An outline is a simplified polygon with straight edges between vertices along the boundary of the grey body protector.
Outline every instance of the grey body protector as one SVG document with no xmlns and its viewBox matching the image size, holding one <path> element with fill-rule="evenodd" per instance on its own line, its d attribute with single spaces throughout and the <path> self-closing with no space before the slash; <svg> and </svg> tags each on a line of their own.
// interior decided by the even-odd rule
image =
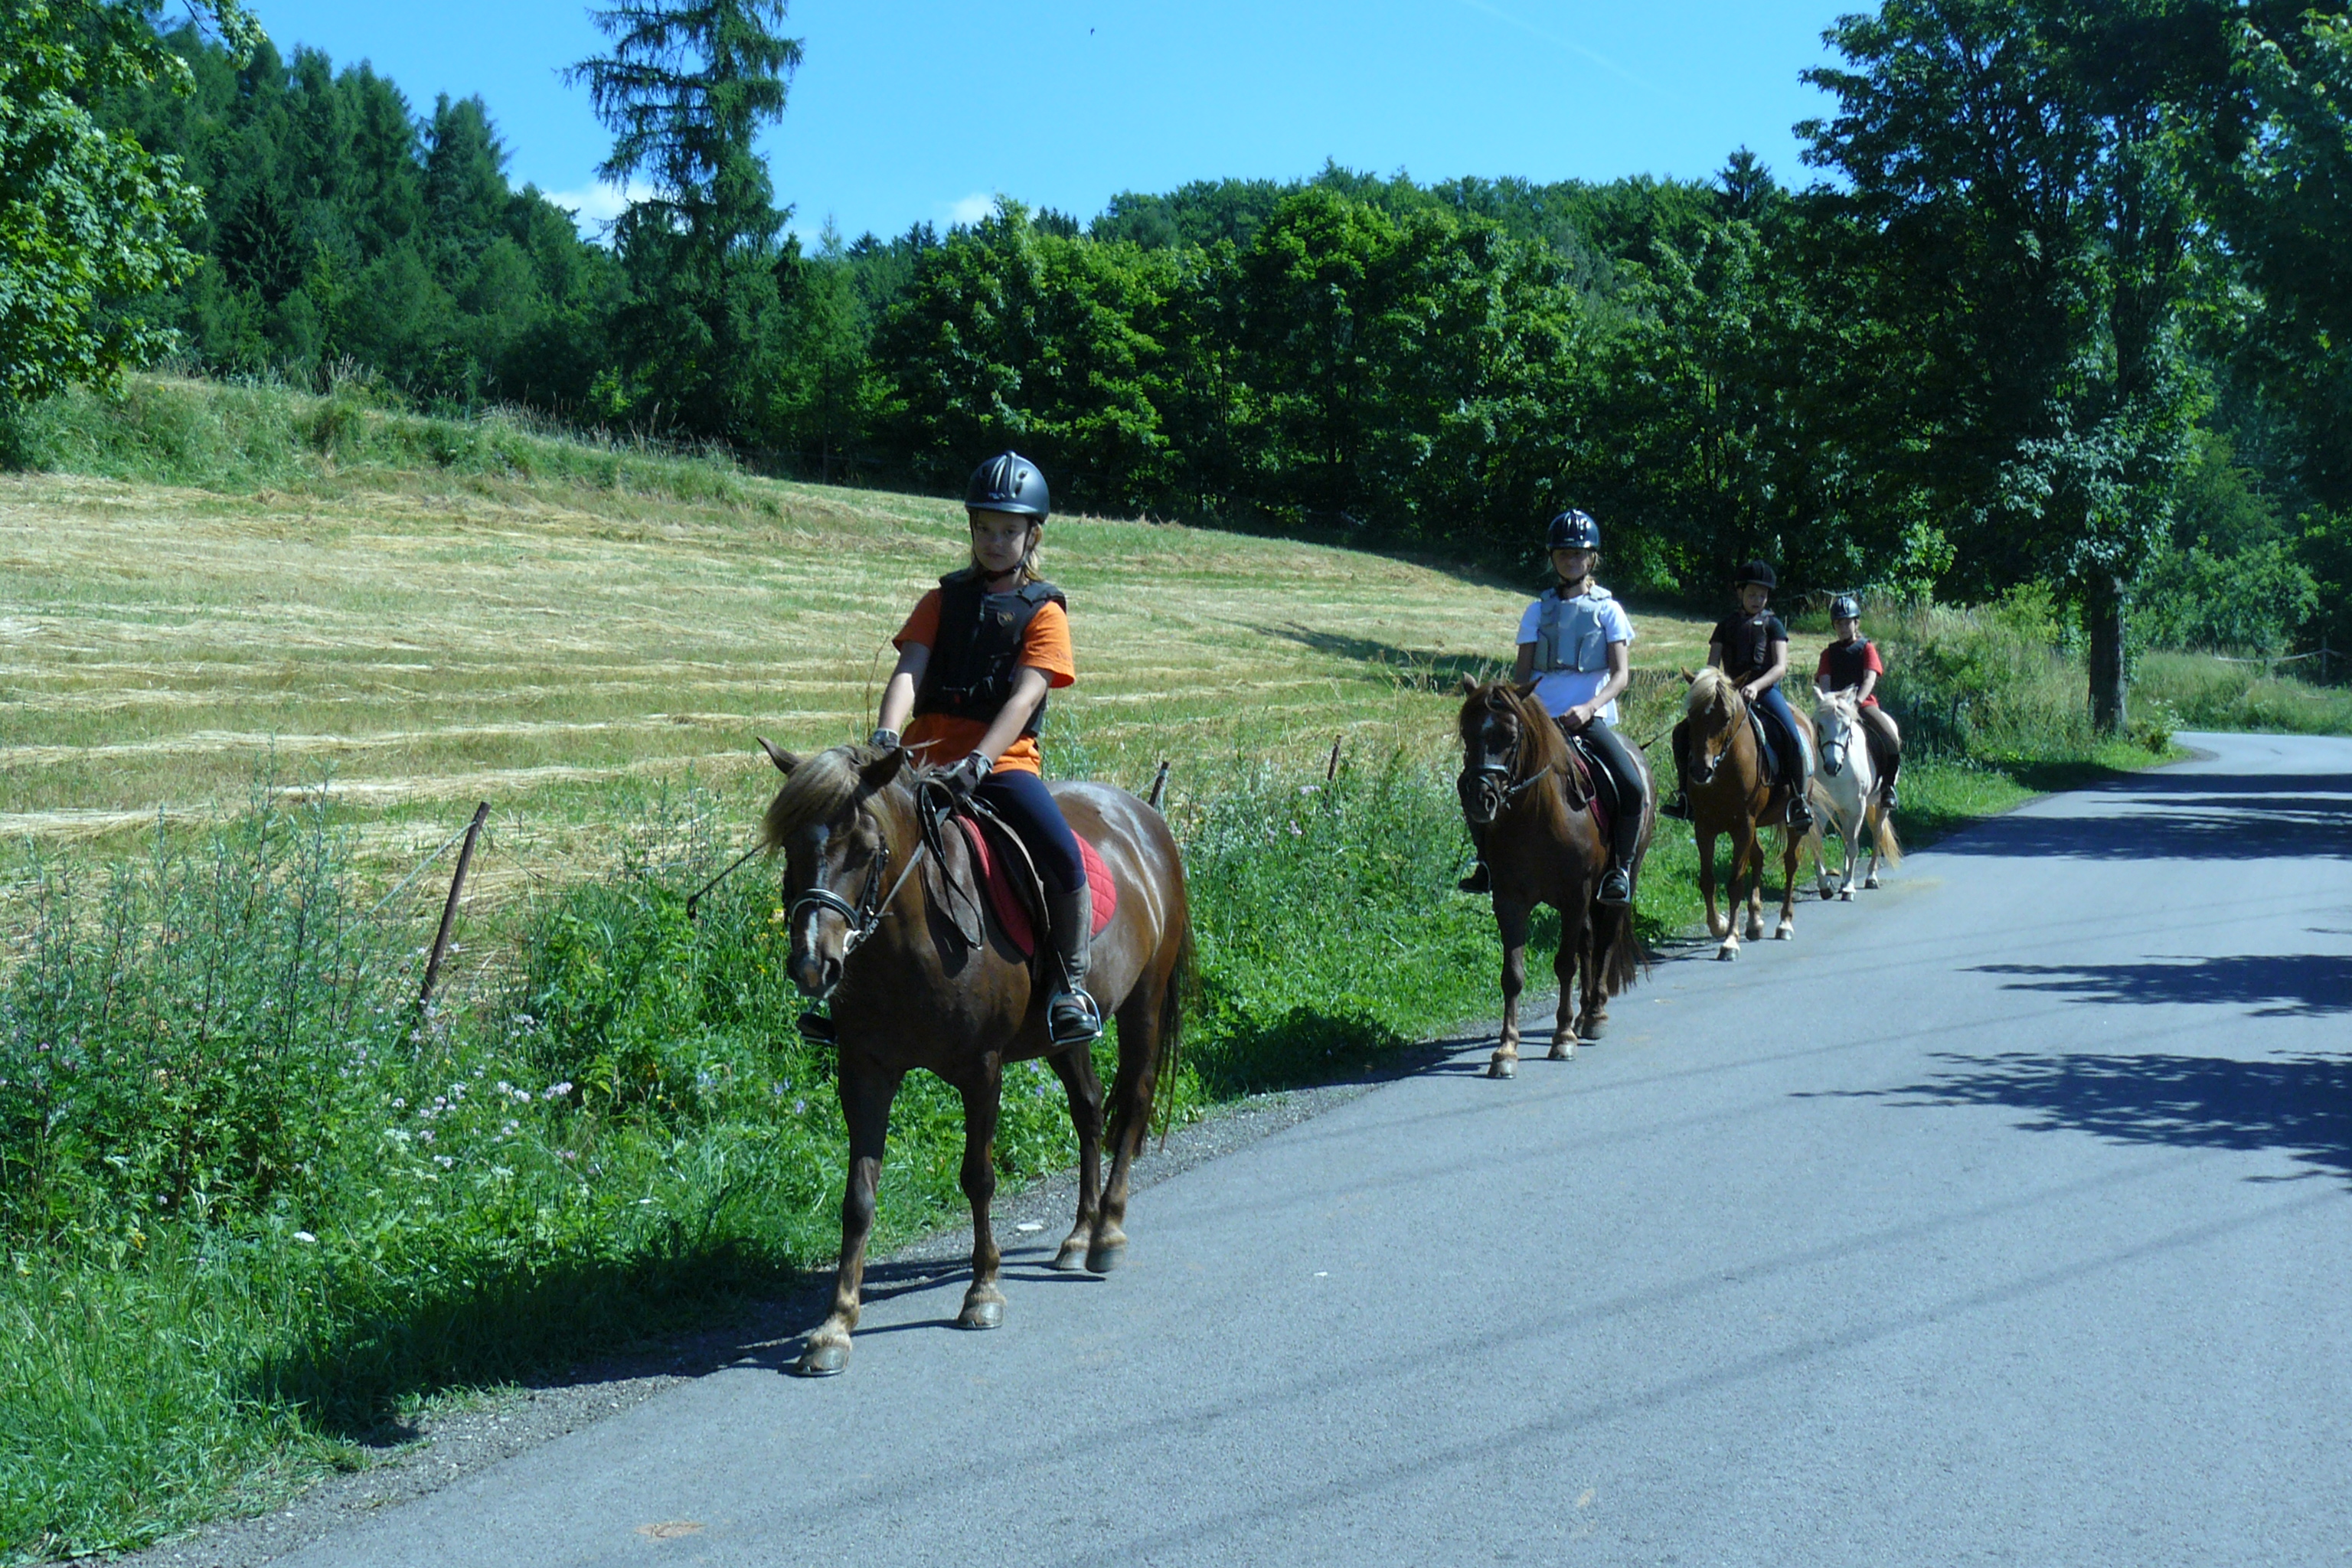
<svg viewBox="0 0 2352 1568">
<path fill-rule="evenodd" d="M 1563 671 L 1595 673 L 1608 669 L 1608 630 L 1598 607 L 1612 599 L 1609 590 L 1596 584 L 1585 593 L 1564 599 L 1558 584 L 1545 591 L 1539 601 L 1535 672 L 1539 675 Z"/>
</svg>

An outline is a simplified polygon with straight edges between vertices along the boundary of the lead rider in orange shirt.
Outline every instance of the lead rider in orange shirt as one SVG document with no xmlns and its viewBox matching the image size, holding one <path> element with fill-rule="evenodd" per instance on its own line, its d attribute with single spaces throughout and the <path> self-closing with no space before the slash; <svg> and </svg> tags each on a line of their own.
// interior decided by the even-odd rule
<svg viewBox="0 0 2352 1568">
<path fill-rule="evenodd" d="M 1070 686 L 1076 678 L 1065 595 L 1036 573 L 1036 553 L 1050 505 L 1045 479 L 1034 464 L 1010 450 L 982 464 L 971 477 L 966 500 L 973 559 L 924 595 L 894 640 L 900 655 L 883 695 L 874 745 L 908 747 L 925 764 L 947 763 L 940 778 L 958 797 L 978 797 L 1012 826 L 1033 854 L 1044 879 L 1059 984 L 1047 1005 L 1047 1032 L 1056 1045 L 1088 1044 L 1104 1032 L 1099 1012 L 1086 988 L 1092 921 L 1091 894 L 1077 839 L 1044 784 L 1038 742 L 1049 689 Z"/>
</svg>

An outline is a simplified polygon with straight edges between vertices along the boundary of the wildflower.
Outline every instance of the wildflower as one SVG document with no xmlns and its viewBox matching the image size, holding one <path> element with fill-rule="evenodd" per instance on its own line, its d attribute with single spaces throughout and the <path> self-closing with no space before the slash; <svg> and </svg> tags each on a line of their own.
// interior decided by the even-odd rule
<svg viewBox="0 0 2352 1568">
<path fill-rule="evenodd" d="M 512 1097 L 517 1103 L 523 1104 L 529 1104 L 532 1098 L 529 1090 L 520 1089 L 517 1089 L 510 1091 Z"/>
<path fill-rule="evenodd" d="M 1289 833 L 1294 837 L 1303 837 L 1303 831 L 1297 823 L 1294 821 L 1287 825 Z"/>
<path fill-rule="evenodd" d="M 405 1110 L 407 1101 L 403 1098 L 396 1097 L 391 1100 L 391 1107 L 395 1110 Z"/>
<path fill-rule="evenodd" d="M 568 1150 L 557 1152 L 559 1160 L 566 1162 L 575 1162 L 578 1156 L 575 1152 Z"/>
<path fill-rule="evenodd" d="M 520 1126 L 519 1122 L 510 1120 L 504 1123 L 500 1134 L 502 1138 L 514 1136 L 519 1131 Z"/>
<path fill-rule="evenodd" d="M 429 1144 L 435 1142 L 436 1136 L 431 1130 L 427 1129 L 419 1131 L 416 1135 L 417 1141 L 424 1143 Z"/>
<path fill-rule="evenodd" d="M 507 1080 L 501 1079 L 495 1084 L 496 1091 L 502 1095 L 511 1094 L 514 1087 Z"/>
<path fill-rule="evenodd" d="M 548 1087 L 542 1093 L 542 1098 L 551 1100 L 567 1098 L 572 1091 L 573 1086 L 570 1080 L 562 1080 Z"/>
<path fill-rule="evenodd" d="M 793 1114 L 797 1115 L 805 1114 L 807 1103 L 804 1098 L 795 1100 L 793 1108 Z"/>
<path fill-rule="evenodd" d="M 1310 784 L 1298 786 L 1298 793 L 1303 796 L 1312 795 L 1320 792 L 1320 786 Z"/>
<path fill-rule="evenodd" d="M 318 1242 L 316 1236 L 306 1230 L 297 1230 L 291 1234 L 294 1240 L 308 1245 L 314 1245 Z"/>
<path fill-rule="evenodd" d="M 456 1162 L 453 1156 L 443 1154 L 437 1154 L 433 1157 L 435 1162 L 445 1171 L 453 1168 Z"/>
</svg>

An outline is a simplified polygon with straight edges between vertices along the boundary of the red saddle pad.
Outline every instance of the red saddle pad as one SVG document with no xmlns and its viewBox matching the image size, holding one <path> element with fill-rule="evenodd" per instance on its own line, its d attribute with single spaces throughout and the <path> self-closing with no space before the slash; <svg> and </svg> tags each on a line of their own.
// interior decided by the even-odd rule
<svg viewBox="0 0 2352 1568">
<path fill-rule="evenodd" d="M 989 833 L 971 818 L 960 814 L 954 819 L 961 830 L 997 922 L 1013 945 L 1024 958 L 1034 955 L 1035 937 L 1027 909 L 1013 887 L 1007 867 L 1007 857 L 996 851 Z M 1098 935 L 1116 915 L 1118 889 L 1093 844 L 1076 835 L 1092 895 L 1092 929 L 1088 936 Z"/>
</svg>

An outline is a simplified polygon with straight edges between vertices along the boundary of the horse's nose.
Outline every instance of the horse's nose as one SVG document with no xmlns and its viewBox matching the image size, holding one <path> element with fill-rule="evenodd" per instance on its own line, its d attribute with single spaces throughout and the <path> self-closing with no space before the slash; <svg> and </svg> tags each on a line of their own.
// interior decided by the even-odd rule
<svg viewBox="0 0 2352 1568">
<path fill-rule="evenodd" d="M 828 998 L 839 982 L 843 962 L 837 957 L 810 951 L 793 955 L 788 967 L 794 984 L 804 995 L 820 1002 Z"/>
</svg>

